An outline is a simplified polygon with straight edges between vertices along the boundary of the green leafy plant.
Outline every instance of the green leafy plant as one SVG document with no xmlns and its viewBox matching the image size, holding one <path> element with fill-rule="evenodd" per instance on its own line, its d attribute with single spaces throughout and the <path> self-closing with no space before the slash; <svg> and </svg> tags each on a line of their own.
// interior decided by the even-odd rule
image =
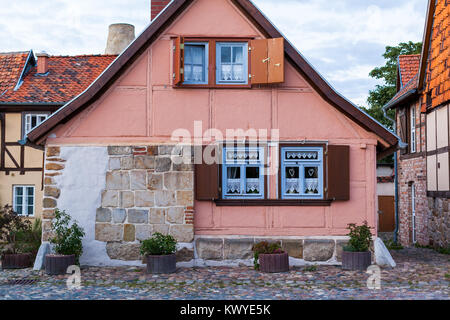
<svg viewBox="0 0 450 320">
<path fill-rule="evenodd" d="M 304 268 L 304 271 L 308 272 L 312 272 L 317 271 L 317 266 L 313 265 L 309 266 L 308 266 Z"/>
<path fill-rule="evenodd" d="M 387 249 L 390 250 L 400 250 L 404 248 L 401 244 L 397 243 L 396 243 L 391 239 L 384 241 L 384 243 Z"/>
<path fill-rule="evenodd" d="M 355 224 L 348 224 L 348 229 L 350 230 L 348 236 L 350 237 L 349 244 L 343 248 L 345 251 L 358 252 L 365 252 L 369 251 L 370 244 L 372 239 L 372 235 L 370 229 L 370 228 L 365 220 L 362 225 L 358 226 Z"/>
<path fill-rule="evenodd" d="M 60 211 L 59 209 L 55 209 L 55 217 L 52 221 L 52 230 L 54 233 L 54 237 L 51 238 L 50 241 L 54 245 L 54 249 L 57 254 L 66 255 L 75 255 L 77 260 L 81 255 L 83 250 L 82 243 L 82 239 L 85 234 L 83 228 L 79 226 L 77 222 L 72 220 L 69 214 L 64 211 Z"/>
<path fill-rule="evenodd" d="M 266 241 L 261 241 L 252 246 L 252 250 L 254 254 L 254 266 L 255 270 L 259 270 L 260 265 L 259 265 L 258 261 L 260 253 L 261 254 L 275 254 L 284 253 L 279 244 L 280 243 L 274 242 L 275 243 L 270 243 Z"/>
<path fill-rule="evenodd" d="M 172 254 L 176 252 L 176 246 L 177 242 L 175 238 L 170 235 L 164 235 L 157 232 L 150 239 L 144 240 L 141 244 L 140 252 L 142 256 L 151 255 L 167 255 Z"/>
<path fill-rule="evenodd" d="M 26 253 L 25 248 L 23 245 L 23 241 L 20 235 L 31 231 L 31 222 L 24 217 L 20 216 L 15 212 L 11 206 L 7 205 L 0 209 L 0 255 L 9 254 Z"/>
<path fill-rule="evenodd" d="M 16 235 L 17 245 L 20 252 L 30 253 L 35 257 L 37 253 L 41 244 L 42 228 L 40 219 L 35 219 L 30 228 L 23 230 L 19 231 Z"/>
</svg>

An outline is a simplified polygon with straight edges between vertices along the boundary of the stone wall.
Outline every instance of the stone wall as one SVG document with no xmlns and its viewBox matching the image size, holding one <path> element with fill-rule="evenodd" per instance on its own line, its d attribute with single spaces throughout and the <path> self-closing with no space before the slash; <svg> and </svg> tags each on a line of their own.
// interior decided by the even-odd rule
<svg viewBox="0 0 450 320">
<path fill-rule="evenodd" d="M 103 178 L 104 189 L 99 191 L 99 203 L 97 207 L 91 208 L 95 227 L 93 240 L 104 243 L 106 253 L 109 259 L 127 261 L 136 261 L 141 259 L 139 252 L 140 241 L 147 239 L 155 232 L 172 235 L 182 244 L 188 244 L 192 242 L 194 237 L 193 224 L 194 205 L 193 194 L 193 164 L 180 164 L 183 150 L 176 150 L 173 146 L 162 145 L 158 146 L 107 146 L 107 167 L 105 171 L 99 173 Z M 47 241 L 51 235 L 51 222 L 61 194 L 72 192 L 67 181 L 71 179 L 74 173 L 70 173 L 71 177 L 63 176 L 67 159 L 63 159 L 60 155 L 61 148 L 57 146 L 47 147 L 44 178 L 43 221 L 43 240 Z M 193 258 L 193 251 L 185 248 L 178 255 L 180 261 L 186 261 Z M 67 209 L 69 214 L 73 215 L 74 208 L 66 201 L 61 209 Z M 89 188 L 80 188 L 81 196 L 85 193 L 90 192 Z M 88 165 L 90 159 L 85 159 Z"/>
<path fill-rule="evenodd" d="M 450 248 L 450 209 L 449 211 L 450 203 L 450 199 L 442 198 L 432 198 L 428 198 L 429 220 L 430 241 L 430 245 L 437 247 L 446 248 Z"/>
</svg>

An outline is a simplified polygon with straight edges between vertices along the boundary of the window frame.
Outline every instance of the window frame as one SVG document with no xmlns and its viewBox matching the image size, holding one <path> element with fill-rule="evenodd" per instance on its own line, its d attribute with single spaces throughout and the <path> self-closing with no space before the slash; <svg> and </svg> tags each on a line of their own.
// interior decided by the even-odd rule
<svg viewBox="0 0 450 320">
<path fill-rule="evenodd" d="M 266 199 L 267 193 L 267 178 L 265 173 L 266 163 L 266 156 L 267 154 L 265 146 L 240 145 L 224 144 L 221 149 L 221 160 L 222 162 L 219 167 L 220 169 L 220 188 L 219 197 L 223 200 L 259 200 Z M 241 191 L 245 190 L 246 176 L 245 169 L 249 167 L 259 167 L 259 180 L 261 191 L 259 194 L 244 194 L 234 195 L 226 194 L 227 174 L 227 169 L 231 167 L 240 167 L 240 183 Z M 245 160 L 241 161 L 239 160 L 229 163 L 226 160 L 227 152 L 230 148 L 234 150 L 247 152 L 245 151 L 257 150 L 260 154 L 260 160 L 256 163 L 251 163 L 247 164 Z"/>
<path fill-rule="evenodd" d="M 410 153 L 416 153 L 417 134 L 416 131 L 416 107 L 414 103 L 409 109 L 409 124 L 410 122 L 409 131 L 409 141 L 410 147 L 409 149 Z"/>
<path fill-rule="evenodd" d="M 205 59 L 204 69 L 205 77 L 205 81 L 203 82 L 187 82 L 184 78 L 182 84 L 183 85 L 207 85 L 209 81 L 209 42 L 199 41 L 188 41 L 184 43 L 184 68 L 183 66 L 184 77 L 185 79 L 186 73 L 186 46 L 202 45 L 205 49 L 204 59 Z"/>
<path fill-rule="evenodd" d="M 22 112 L 22 138 L 24 138 L 28 133 L 34 129 L 33 127 L 31 130 L 27 131 L 26 127 L 27 125 L 27 117 L 30 116 L 45 116 L 47 117 L 43 120 L 45 121 L 49 117 L 51 113 L 49 112 L 42 112 L 37 111 L 33 112 Z M 39 122 L 38 126 L 40 124 Z"/>
<path fill-rule="evenodd" d="M 278 196 L 280 200 L 308 200 L 312 201 L 316 200 L 320 201 L 325 200 L 326 192 L 326 179 L 327 175 L 326 160 L 326 145 L 306 144 L 298 145 L 300 144 L 282 144 L 279 148 L 279 155 L 280 163 L 278 173 L 279 189 Z M 305 161 L 299 164 L 294 164 L 291 166 L 299 167 L 299 179 L 300 183 L 304 180 L 301 168 L 303 168 L 308 165 L 314 166 L 318 166 L 319 194 L 317 195 L 300 194 L 298 195 L 290 195 L 285 193 L 285 168 L 289 166 L 289 162 L 285 163 L 284 153 L 290 150 L 295 151 L 300 149 L 304 151 L 318 152 L 318 160 L 313 160 Z"/>
<path fill-rule="evenodd" d="M 250 46 L 250 42 L 254 38 L 215 38 L 197 37 L 194 36 L 190 37 L 183 37 L 184 44 L 187 43 L 208 43 L 208 66 L 207 70 L 208 78 L 208 83 L 204 84 L 194 84 L 184 83 L 176 84 L 172 83 L 173 88 L 204 88 L 223 89 L 227 88 L 244 89 L 250 89 L 252 86 L 250 77 L 251 65 L 251 53 L 248 49 Z M 231 43 L 236 42 L 247 42 L 247 83 L 227 84 L 216 84 L 216 42 L 227 42 Z M 183 49 L 183 61 L 185 53 Z"/>
<path fill-rule="evenodd" d="M 247 85 L 249 82 L 249 66 L 250 56 L 245 61 L 245 52 L 249 52 L 248 48 L 249 48 L 249 41 L 238 42 L 220 41 L 216 41 L 216 55 L 215 60 L 216 58 L 215 72 L 216 76 L 215 83 L 217 85 Z M 235 80 L 227 81 L 221 81 L 220 78 L 222 61 L 221 60 L 221 51 L 222 47 L 227 47 L 227 46 L 231 47 L 230 64 L 232 67 L 233 63 L 232 61 L 233 57 L 233 47 L 243 47 L 243 64 L 242 62 L 243 67 L 244 81 L 233 81 Z"/>
<path fill-rule="evenodd" d="M 34 217 L 35 215 L 35 209 L 36 189 L 34 185 L 13 185 L 12 201 L 13 205 L 13 209 L 17 214 L 21 216 Z M 18 189 L 21 188 L 24 192 L 22 196 L 23 197 L 23 201 L 21 205 L 22 207 L 22 213 L 18 213 L 16 209 L 17 204 L 16 201 L 16 190 Z M 29 208 L 28 202 L 28 198 L 29 196 L 27 192 L 28 188 L 32 188 L 33 192 L 33 213 L 31 214 L 28 213 L 28 206 Z M 23 210 L 25 208 L 26 208 L 26 212 L 25 214 Z M 27 193 L 26 195 L 24 194 Z"/>
</svg>

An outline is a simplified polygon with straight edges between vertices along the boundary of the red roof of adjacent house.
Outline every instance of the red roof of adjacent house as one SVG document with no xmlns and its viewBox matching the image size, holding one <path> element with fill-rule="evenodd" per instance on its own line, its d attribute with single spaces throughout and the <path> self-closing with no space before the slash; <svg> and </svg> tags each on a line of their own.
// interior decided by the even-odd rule
<svg viewBox="0 0 450 320">
<path fill-rule="evenodd" d="M 13 89 L 17 84 L 20 78 L 22 71 L 24 68 L 29 52 L 12 52 L 8 53 L 0 53 L 0 97 L 6 90 Z"/>
<path fill-rule="evenodd" d="M 399 56 L 398 62 L 399 68 L 400 73 L 401 87 L 405 86 L 417 73 L 419 69 L 421 55 L 419 54 L 416 54 L 412 55 L 403 55 Z"/>
<path fill-rule="evenodd" d="M 11 61 L 4 67 L 0 64 L 0 75 L 5 78 L 4 83 L 8 82 L 8 77 L 10 78 L 9 82 L 15 82 L 14 86 L 8 85 L 5 92 L 0 92 L 0 103 L 4 102 L 13 103 L 66 103 L 86 89 L 111 63 L 117 57 L 114 55 L 80 55 L 78 56 L 49 56 L 48 65 L 48 73 L 44 74 L 37 74 L 37 68 L 34 62 L 30 65 L 30 69 L 17 67 L 13 70 Z M 22 70 L 26 70 L 18 88 L 14 89 Z M 15 54 L 11 59 L 15 61 L 20 58 Z"/>
</svg>

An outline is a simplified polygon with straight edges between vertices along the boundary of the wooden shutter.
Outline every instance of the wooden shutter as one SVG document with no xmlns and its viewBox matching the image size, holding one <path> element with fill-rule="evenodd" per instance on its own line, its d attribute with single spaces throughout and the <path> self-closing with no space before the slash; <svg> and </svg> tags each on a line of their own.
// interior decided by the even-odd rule
<svg viewBox="0 0 450 320">
<path fill-rule="evenodd" d="M 276 38 L 274 39 L 268 39 L 268 56 L 270 59 L 268 65 L 268 83 L 284 83 L 284 38 Z"/>
<path fill-rule="evenodd" d="M 261 84 L 280 83 L 284 82 L 284 38 L 276 38 L 274 39 L 270 39 L 254 40 L 250 41 L 250 48 L 251 62 L 250 64 L 251 84 Z"/>
<path fill-rule="evenodd" d="M 207 164 L 203 159 L 203 154 L 207 145 L 202 147 L 196 147 L 196 163 L 200 158 L 199 154 L 201 153 L 201 164 L 195 164 L 195 196 L 196 200 L 205 201 L 215 200 L 219 198 L 219 160 L 218 162 L 219 154 L 217 147 L 211 154 L 217 159 L 211 164 Z"/>
<path fill-rule="evenodd" d="M 266 38 L 261 40 L 254 40 L 250 41 L 250 45 L 251 63 L 250 62 L 251 70 L 251 84 L 266 84 L 268 80 L 268 64 L 266 59 L 268 58 L 268 44 Z"/>
<path fill-rule="evenodd" d="M 407 120 L 405 109 L 399 111 L 400 133 L 400 137 L 403 142 L 406 143 L 408 142 Z M 402 148 L 404 149 L 400 149 L 400 153 L 403 154 L 407 153 L 407 148 Z"/>
<path fill-rule="evenodd" d="M 181 84 L 184 80 L 184 43 L 183 38 L 179 37 L 178 37 L 174 39 L 173 54 L 173 85 L 177 85 Z"/>
<path fill-rule="evenodd" d="M 329 145 L 327 155 L 327 198 L 331 200 L 350 200 L 350 175 L 349 152 L 349 146 L 343 145 Z"/>
</svg>

